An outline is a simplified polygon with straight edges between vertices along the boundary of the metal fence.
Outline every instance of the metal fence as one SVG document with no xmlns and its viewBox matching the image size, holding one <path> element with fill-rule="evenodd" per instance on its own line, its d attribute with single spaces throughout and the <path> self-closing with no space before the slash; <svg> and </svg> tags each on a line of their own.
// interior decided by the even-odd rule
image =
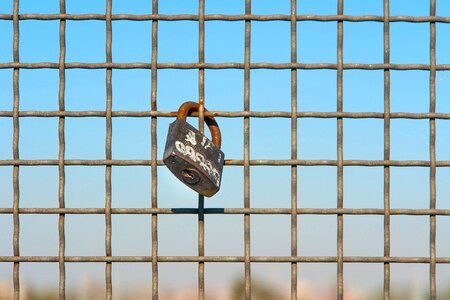
<svg viewBox="0 0 450 300">
<path fill-rule="evenodd" d="M 0 208 L 0 214 L 13 215 L 13 256 L 0 256 L 0 262 L 14 263 L 13 274 L 14 299 L 20 299 L 20 266 L 22 262 L 51 262 L 59 264 L 59 298 L 66 298 L 66 276 L 65 267 L 67 263 L 98 262 L 105 264 L 106 299 L 112 299 L 112 264 L 123 262 L 146 262 L 152 269 L 152 294 L 154 299 L 158 299 L 158 265 L 167 262 L 198 262 L 198 298 L 204 300 L 205 282 L 205 264 L 221 262 L 233 262 L 245 264 L 245 299 L 251 299 L 251 265 L 257 263 L 285 263 L 291 265 L 291 299 L 297 299 L 298 265 L 304 263 L 327 263 L 337 265 L 337 299 L 344 299 L 344 263 L 371 263 L 384 265 L 384 299 L 390 299 L 390 290 L 391 265 L 397 263 L 420 263 L 429 265 L 430 299 L 436 299 L 436 264 L 450 264 L 450 257 L 436 257 L 436 215 L 450 215 L 450 210 L 436 209 L 436 167 L 450 167 L 450 161 L 436 161 L 436 119 L 450 119 L 450 113 L 436 113 L 436 70 L 450 70 L 450 65 L 436 65 L 436 23 L 450 23 L 450 17 L 436 17 L 436 0 L 430 0 L 429 16 L 390 16 L 390 0 L 384 0 L 383 16 L 362 15 L 358 16 L 344 15 L 344 0 L 338 0 L 337 15 L 297 15 L 297 0 L 291 0 L 290 15 L 254 15 L 251 11 L 251 0 L 245 0 L 245 15 L 205 14 L 205 0 L 199 0 L 198 14 L 162 15 L 158 13 L 158 0 L 152 0 L 152 15 L 112 14 L 112 0 L 107 0 L 105 14 L 66 14 L 65 0 L 60 0 L 60 14 L 19 14 L 19 0 L 14 0 L 13 14 L 0 14 L 0 20 L 10 20 L 13 24 L 13 62 L 0 63 L 0 69 L 13 69 L 13 111 L 0 111 L 0 117 L 13 119 L 13 160 L 0 160 L 0 166 L 13 166 L 13 208 Z M 157 157 L 157 123 L 158 118 L 175 117 L 175 112 L 159 111 L 157 107 L 157 72 L 161 69 L 198 69 L 198 98 L 202 108 L 204 104 L 204 85 L 205 69 L 244 69 L 244 111 L 213 111 L 207 114 L 227 118 L 242 118 L 244 122 L 244 160 L 227 159 L 225 165 L 243 166 L 244 178 L 244 208 L 204 208 L 203 196 L 198 197 L 198 208 L 158 208 L 157 181 L 157 167 L 163 164 Z M 291 112 L 264 112 L 250 111 L 250 75 L 252 69 L 285 69 L 291 71 Z M 105 160 L 65 160 L 65 117 L 94 117 L 105 117 L 106 125 Z M 74 68 L 89 69 L 106 69 L 106 111 L 65 111 L 65 70 Z M 346 166 L 378 166 L 384 168 L 384 209 L 356 209 L 344 208 L 343 181 L 343 171 Z M 252 118 L 289 118 L 291 122 L 291 160 L 251 160 L 249 151 L 250 123 Z M 343 74 L 344 70 L 384 70 L 384 112 L 343 112 Z M 250 166 L 291 166 L 291 208 L 251 208 L 250 193 Z M 344 118 L 375 118 L 384 120 L 384 160 L 343 160 L 343 122 Z M 45 62 L 25 63 L 19 61 L 19 23 L 27 20 L 59 20 L 60 55 L 58 63 Z M 104 208 L 65 208 L 65 166 L 105 166 L 106 199 Z M 250 250 L 250 217 L 255 214 L 279 214 L 291 216 L 291 256 L 252 256 Z M 106 22 L 106 62 L 94 63 L 66 62 L 66 20 L 97 20 Z M 151 117 L 151 160 L 113 160 L 111 154 L 112 122 L 113 117 Z M 105 256 L 65 256 L 65 218 L 66 214 L 97 214 L 105 216 L 106 227 Z M 151 63 L 113 63 L 112 58 L 112 22 L 117 20 L 152 21 L 152 48 Z M 59 208 L 19 208 L 19 166 L 40 166 L 54 165 L 59 167 Z M 390 113 L 390 76 L 391 70 L 421 70 L 429 72 L 430 94 L 429 113 Z M 20 69 L 38 69 L 43 68 L 59 69 L 59 111 L 19 111 L 19 79 Z M 59 118 L 59 155 L 57 160 L 24 160 L 19 158 L 19 120 L 26 117 Z M 291 61 L 286 63 L 251 63 L 250 56 L 251 27 L 252 21 L 280 21 L 289 22 L 291 26 Z M 158 218 L 159 214 L 198 214 L 198 256 L 158 256 Z M 151 170 L 151 208 L 111 208 L 111 166 L 149 166 Z M 337 71 L 337 111 L 327 112 L 298 112 L 297 72 L 305 69 L 329 69 Z M 151 215 L 151 231 L 152 241 L 151 256 L 113 256 L 111 242 L 111 214 L 142 214 Z M 384 217 L 384 255 L 379 257 L 344 256 L 343 245 L 344 240 L 343 227 L 344 215 L 380 215 Z M 198 23 L 198 62 L 186 63 L 176 63 L 158 62 L 158 24 L 159 20 L 174 21 L 186 20 Z M 245 21 L 245 54 L 244 63 L 205 63 L 205 23 L 209 21 Z M 344 22 L 368 22 L 384 23 L 384 60 L 383 64 L 343 63 Z M 244 254 L 240 256 L 204 256 L 204 214 L 232 214 L 244 216 Z M 22 256 L 19 251 L 19 227 L 21 214 L 59 214 L 59 256 Z M 298 208 L 297 184 L 298 166 L 334 166 L 337 170 L 337 208 Z M 423 167 L 429 169 L 430 198 L 429 209 L 390 209 L 390 168 L 394 167 Z M 297 156 L 298 118 L 334 118 L 337 123 L 337 160 L 299 160 Z M 428 64 L 390 64 L 390 26 L 392 22 L 428 23 L 430 27 L 430 59 Z M 303 21 L 333 22 L 337 24 L 337 62 L 299 64 L 297 56 L 297 23 Z M 429 257 L 392 257 L 390 249 L 390 219 L 391 215 L 416 215 L 429 216 L 430 226 Z M 151 111 L 112 111 L 112 69 L 151 69 Z M 337 256 L 299 256 L 297 249 L 297 217 L 304 214 L 337 216 Z M 414 160 L 402 161 L 390 159 L 390 119 L 429 119 L 429 160 Z M 198 113 L 199 125 L 203 131 L 203 119 L 206 114 L 202 110 Z"/>
</svg>

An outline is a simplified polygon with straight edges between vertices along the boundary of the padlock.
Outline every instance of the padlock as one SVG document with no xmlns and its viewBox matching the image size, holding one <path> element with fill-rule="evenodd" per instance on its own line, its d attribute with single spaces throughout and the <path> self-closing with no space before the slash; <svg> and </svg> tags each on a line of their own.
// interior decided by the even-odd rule
<svg viewBox="0 0 450 300">
<path fill-rule="evenodd" d="M 175 176 L 189 187 L 202 195 L 209 197 L 213 196 L 220 188 L 224 159 L 224 153 L 220 150 L 221 144 L 221 134 L 217 123 L 213 117 L 205 117 L 204 119 L 211 133 L 212 142 L 195 128 L 185 121 L 188 114 L 199 109 L 199 104 L 195 102 L 185 102 L 179 108 L 176 120 L 170 124 L 164 153 L 163 160 L 165 164 L 168 168 Z M 208 110 L 204 109 L 205 113 Z"/>
</svg>

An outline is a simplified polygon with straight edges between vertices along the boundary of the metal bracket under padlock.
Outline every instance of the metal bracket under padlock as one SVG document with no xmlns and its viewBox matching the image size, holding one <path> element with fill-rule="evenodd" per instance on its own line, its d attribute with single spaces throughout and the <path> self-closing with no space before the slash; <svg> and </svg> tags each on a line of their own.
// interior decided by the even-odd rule
<svg viewBox="0 0 450 300">
<path fill-rule="evenodd" d="M 211 133 L 212 138 L 212 142 L 195 128 L 185 121 L 188 114 L 199 109 L 199 104 L 195 102 L 185 102 L 179 108 L 176 120 L 170 124 L 163 159 L 164 163 L 175 176 L 189 187 L 202 195 L 209 197 L 213 196 L 220 188 L 224 159 L 224 153 L 220 150 L 221 144 L 221 134 L 217 123 L 213 117 L 205 117 L 204 119 Z M 208 110 L 204 109 L 205 113 Z"/>
</svg>

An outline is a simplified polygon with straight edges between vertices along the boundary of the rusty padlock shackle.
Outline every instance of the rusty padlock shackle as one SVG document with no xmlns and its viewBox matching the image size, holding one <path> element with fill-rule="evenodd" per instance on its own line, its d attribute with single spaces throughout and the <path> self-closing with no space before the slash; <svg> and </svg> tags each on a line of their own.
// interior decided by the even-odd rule
<svg viewBox="0 0 450 300">
<path fill-rule="evenodd" d="M 204 119 L 210 131 L 212 137 L 212 141 L 215 146 L 220 149 L 221 147 L 221 133 L 217 123 L 213 117 L 206 116 Z M 186 117 L 191 113 L 195 111 L 199 111 L 200 105 L 195 102 L 190 101 L 183 103 L 180 107 L 177 114 L 177 118 L 181 119 L 185 121 L 186 121 Z M 209 111 L 205 108 L 204 107 L 204 112 L 208 112 Z"/>
</svg>

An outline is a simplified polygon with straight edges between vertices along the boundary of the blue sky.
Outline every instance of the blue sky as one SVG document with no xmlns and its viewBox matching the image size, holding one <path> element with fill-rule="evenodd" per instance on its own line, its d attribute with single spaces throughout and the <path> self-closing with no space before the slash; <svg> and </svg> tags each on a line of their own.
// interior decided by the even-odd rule
<svg viewBox="0 0 450 300">
<path fill-rule="evenodd" d="M 344 70 L 344 112 L 383 112 L 383 71 Z M 158 62 L 198 62 L 198 23 L 193 21 L 158 22 Z M 259 70 L 251 70 L 250 110 L 255 111 L 290 111 L 290 70 Z M 20 62 L 59 62 L 59 21 L 20 21 Z M 344 22 L 344 63 L 383 63 L 383 24 L 379 22 Z M 66 73 L 65 110 L 105 110 L 105 70 L 68 69 Z M 290 159 L 290 120 L 279 118 L 251 119 L 250 159 Z M 298 63 L 336 62 L 337 22 L 297 22 Z M 207 21 L 205 25 L 205 62 L 244 62 L 244 22 Z M 105 121 L 101 118 L 66 118 L 66 159 L 104 159 Z M 67 51 L 66 62 L 105 62 L 105 21 L 69 21 L 66 29 Z M 346 167 L 344 171 L 344 206 L 354 208 L 383 207 L 383 167 Z M 251 62 L 290 62 L 290 23 L 281 21 L 261 22 L 251 22 Z M 383 159 L 383 119 L 344 119 L 344 159 Z M 251 207 L 290 207 L 290 167 L 251 167 Z M 112 62 L 151 62 L 151 22 L 113 21 Z M 20 70 L 20 110 L 58 111 L 58 69 Z M 336 70 L 298 70 L 298 111 L 336 111 Z M 429 71 L 391 71 L 391 112 L 427 112 L 429 108 Z M 20 159 L 56 159 L 58 154 L 58 118 L 20 118 Z M 391 63 L 429 63 L 429 23 L 390 23 Z M 150 118 L 113 118 L 112 159 L 150 159 Z M 205 70 L 205 105 L 209 110 L 238 111 L 243 109 L 244 71 L 227 70 Z M 298 119 L 298 159 L 336 159 L 336 119 Z M 66 167 L 66 207 L 104 207 L 104 167 Z M 391 167 L 391 207 L 396 208 L 429 208 L 429 174 L 426 168 L 399 168 Z M 336 207 L 336 167 L 300 167 L 298 175 L 299 207 Z M 150 109 L 150 70 L 113 70 L 113 110 L 141 111 Z M 397 160 L 428 160 L 429 121 L 393 119 L 391 123 L 391 158 Z M 252 255 L 290 255 L 290 216 L 252 216 Z M 383 216 L 345 216 L 345 255 L 383 255 Z M 58 168 L 52 167 L 20 167 L 21 207 L 57 207 Z M 113 167 L 113 207 L 150 207 L 150 169 L 143 167 Z M 67 255 L 104 255 L 104 216 L 70 216 L 66 216 Z M 243 255 L 243 216 L 206 216 L 205 255 Z M 197 232 L 196 216 L 159 216 L 160 255 L 196 255 Z M 336 216 L 299 216 L 299 255 L 336 255 Z M 113 250 L 115 255 L 149 255 L 151 247 L 149 216 L 119 216 L 113 215 Z M 158 110 L 174 112 L 183 101 L 198 99 L 198 70 L 158 70 Z M 391 222 L 393 256 L 428 256 L 429 218 L 394 216 Z M 21 255 L 58 255 L 57 216 L 25 216 L 21 217 Z M 158 203 L 160 207 L 196 207 L 198 198 L 161 166 L 158 170 Z M 241 167 L 225 166 L 221 192 L 204 203 L 208 207 L 243 207 L 243 171 Z M 243 159 L 243 120 L 239 118 L 218 118 L 223 136 L 223 149 L 228 159 Z M 450 113 L 450 71 L 438 71 L 436 83 L 436 111 Z M 390 15 L 429 15 L 429 1 L 391 0 Z M 383 1 L 345 0 L 344 13 L 350 15 L 382 15 Z M 436 120 L 437 160 L 450 160 L 450 120 Z M 317 1 L 298 1 L 298 14 L 336 15 L 337 1 L 321 0 Z M 159 14 L 198 14 L 198 1 L 159 0 Z M 244 14 L 244 0 L 221 1 L 206 0 L 205 14 Z M 437 64 L 450 64 L 450 24 L 437 24 Z M 290 1 L 252 0 L 252 14 L 290 14 Z M 450 169 L 437 169 L 437 208 L 450 208 Z M 0 111 L 12 111 L 12 69 L 0 69 Z M 12 21 L 0 20 L 0 63 L 12 61 Z M 12 159 L 12 118 L 0 118 L 0 159 Z M 59 1 L 20 0 L 20 13 L 59 13 Z M 113 0 L 113 13 L 151 14 L 150 1 Z M 12 207 L 12 167 L 0 167 L 0 207 Z M 83 1 L 67 0 L 67 14 L 105 13 L 104 1 Z M 0 215 L 0 255 L 12 255 L 12 216 Z M 346 282 L 360 284 L 362 276 L 376 285 L 382 284 L 382 267 L 371 267 L 368 276 L 357 267 L 348 267 Z M 335 265 L 300 268 L 299 276 L 318 282 L 325 273 L 332 283 L 335 279 Z M 445 256 L 450 249 L 448 218 L 438 217 L 437 256 Z M 35 268 L 23 266 L 23 278 L 50 283 L 58 276 L 57 265 L 43 265 L 49 274 L 39 279 Z M 411 265 L 404 268 L 393 267 L 393 281 L 414 272 L 427 283 L 427 267 Z M 102 280 L 103 266 L 68 266 L 68 280 L 85 272 Z M 159 118 L 158 123 L 158 159 L 162 157 L 168 125 L 173 118 Z M 242 265 L 222 265 L 223 269 L 211 266 L 211 278 L 223 271 L 230 279 L 243 271 Z M 195 264 L 180 268 L 178 283 L 196 282 Z M 450 16 L 450 2 L 440 0 L 437 5 L 437 16 Z M 177 267 L 161 265 L 161 285 L 171 283 L 170 271 Z M 271 269 L 280 278 L 289 278 L 289 264 Z M 0 1 L 0 13 L 12 14 L 12 1 Z M 439 280 L 450 280 L 449 266 L 439 266 Z M 10 264 L 0 264 L 0 278 L 10 276 Z M 147 281 L 150 269 L 143 268 L 136 276 Z M 257 266 L 254 275 L 263 277 L 266 267 Z M 84 244 L 77 239 L 81 234 L 87 239 Z M 123 271 L 135 266 L 114 267 Z M 117 271 L 114 278 L 122 278 L 123 273 Z M 45 237 L 49 243 L 35 243 Z M 369 241 L 365 238 L 369 231 L 372 237 Z"/>
</svg>

